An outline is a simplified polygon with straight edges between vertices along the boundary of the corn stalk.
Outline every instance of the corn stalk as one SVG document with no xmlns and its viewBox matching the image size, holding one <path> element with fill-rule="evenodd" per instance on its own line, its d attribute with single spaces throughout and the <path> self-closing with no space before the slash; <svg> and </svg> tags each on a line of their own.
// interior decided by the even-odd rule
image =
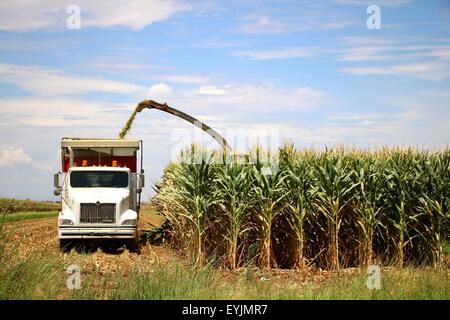
<svg viewBox="0 0 450 320">
<path fill-rule="evenodd" d="M 419 225 L 420 223 L 418 219 L 423 213 L 416 209 L 416 202 L 419 197 L 421 187 L 420 172 L 418 168 L 418 161 L 411 150 L 403 151 L 393 151 L 387 162 L 386 184 L 387 188 L 386 193 L 389 202 L 393 209 L 388 219 L 390 223 L 397 235 L 395 242 L 397 250 L 397 264 L 399 268 L 403 268 L 405 260 L 405 248 L 409 245 L 413 245 L 413 239 L 421 234 L 414 225 Z M 411 235 L 411 231 L 416 231 L 415 235 Z"/>
<path fill-rule="evenodd" d="M 214 181 L 215 183 L 215 198 L 218 199 L 218 204 L 227 218 L 228 224 L 227 232 L 224 237 L 228 244 L 228 263 L 230 268 L 234 269 L 239 266 L 239 252 L 240 246 L 239 242 L 243 235 L 249 230 L 248 223 L 250 212 L 250 202 L 249 195 L 252 185 L 252 181 L 249 164 L 244 164 L 240 163 L 234 157 L 230 160 L 225 158 L 224 164 L 219 170 Z"/>
<path fill-rule="evenodd" d="M 204 249 L 204 235 L 206 231 L 205 221 L 206 221 L 209 209 L 215 201 L 213 191 L 213 176 L 211 168 L 211 163 L 212 154 L 205 151 L 198 150 L 195 146 L 192 146 L 189 152 L 181 155 L 181 163 L 176 166 L 173 172 L 174 193 L 173 194 L 176 211 L 191 227 L 186 230 L 191 232 L 194 255 L 195 264 L 201 267 L 205 265 L 206 259 Z"/>
<path fill-rule="evenodd" d="M 288 221 L 295 236 L 296 242 L 296 255 L 294 258 L 296 267 L 301 268 L 306 267 L 306 261 L 304 253 L 305 243 L 305 225 L 308 214 L 312 214 L 311 201 L 313 194 L 311 171 L 311 167 L 308 159 L 299 157 L 295 150 L 292 146 L 284 148 L 281 156 L 283 165 L 282 167 L 287 173 L 283 186 L 284 188 L 283 192 L 288 195 L 286 199 L 287 205 L 287 215 Z"/>
<path fill-rule="evenodd" d="M 360 265 L 366 267 L 372 263 L 373 245 L 374 236 L 376 231 L 380 226 L 384 227 L 379 216 L 383 207 L 382 200 L 383 197 L 384 177 L 379 170 L 379 164 L 373 157 L 357 156 L 354 162 L 355 172 L 355 180 L 358 184 L 356 191 L 355 207 L 356 217 L 356 222 L 359 228 L 361 236 Z"/>
<path fill-rule="evenodd" d="M 323 214 L 326 218 L 328 223 L 328 230 L 329 240 L 328 255 L 331 265 L 331 269 L 339 270 L 340 266 L 339 261 L 339 233 L 342 222 L 342 212 L 353 198 L 352 192 L 358 183 L 353 183 L 353 177 L 354 171 L 349 165 L 345 158 L 335 152 L 323 154 L 317 161 L 314 173 L 316 189 L 315 203 L 314 204 L 319 212 Z"/>
<path fill-rule="evenodd" d="M 436 155 L 427 159 L 425 164 L 424 181 L 424 189 L 419 200 L 420 202 L 419 209 L 426 214 L 427 220 L 424 225 L 425 231 L 423 235 L 425 241 L 430 244 L 432 252 L 432 262 L 434 268 L 442 268 L 443 264 L 443 245 L 446 240 L 446 229 L 450 220 L 450 214 L 446 208 L 446 199 L 448 202 L 448 198 L 450 179 L 450 158 L 443 155 Z"/>
<path fill-rule="evenodd" d="M 281 213 L 281 202 L 286 195 L 282 192 L 282 185 L 285 177 L 283 172 L 277 169 L 274 165 L 276 161 L 273 160 L 277 157 L 270 154 L 261 155 L 261 148 L 256 148 L 256 164 L 252 167 L 253 183 L 252 194 L 255 198 L 255 208 L 256 218 L 259 223 L 261 241 L 260 248 L 260 254 L 259 259 L 262 266 L 267 268 L 276 267 L 276 263 L 273 250 L 272 241 L 272 229 L 275 218 Z"/>
</svg>

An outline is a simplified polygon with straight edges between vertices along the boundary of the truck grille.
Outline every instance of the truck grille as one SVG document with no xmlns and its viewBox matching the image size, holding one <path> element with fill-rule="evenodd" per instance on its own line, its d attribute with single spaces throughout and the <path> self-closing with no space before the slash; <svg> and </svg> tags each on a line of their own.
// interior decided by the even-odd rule
<svg viewBox="0 0 450 320">
<path fill-rule="evenodd" d="M 116 204 L 106 203 L 97 204 L 95 203 L 81 203 L 80 208 L 80 223 L 115 223 L 116 210 Z"/>
</svg>

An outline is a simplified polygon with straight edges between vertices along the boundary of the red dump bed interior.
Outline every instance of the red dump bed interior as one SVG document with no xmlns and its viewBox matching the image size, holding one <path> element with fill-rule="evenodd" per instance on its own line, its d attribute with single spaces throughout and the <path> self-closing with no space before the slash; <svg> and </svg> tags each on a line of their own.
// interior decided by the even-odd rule
<svg viewBox="0 0 450 320">
<path fill-rule="evenodd" d="M 136 156 L 112 156 L 108 157 L 101 157 L 101 160 L 97 157 L 74 157 L 74 162 L 73 166 L 76 167 L 83 166 L 83 160 L 85 165 L 86 166 L 114 166 L 113 161 L 117 161 L 116 162 L 115 166 L 120 167 L 125 167 L 130 168 L 131 172 L 136 173 L 137 169 L 137 161 Z M 63 172 L 67 172 L 70 167 L 70 157 L 64 157 L 62 167 Z"/>
<path fill-rule="evenodd" d="M 73 159 L 73 167 L 90 166 L 101 166 L 124 167 L 129 168 L 131 172 L 136 173 L 137 169 L 137 152 L 140 148 L 140 140 L 106 139 L 89 139 L 67 138 L 63 138 L 61 146 L 62 171 L 66 173 L 71 166 L 71 156 Z"/>
</svg>

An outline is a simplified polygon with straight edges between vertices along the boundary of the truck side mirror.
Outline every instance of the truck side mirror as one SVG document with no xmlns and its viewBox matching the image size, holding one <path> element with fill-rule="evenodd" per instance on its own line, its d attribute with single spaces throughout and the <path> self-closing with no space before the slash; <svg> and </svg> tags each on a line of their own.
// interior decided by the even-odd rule
<svg viewBox="0 0 450 320">
<path fill-rule="evenodd" d="M 61 193 L 62 189 L 60 185 L 59 184 L 59 173 L 55 173 L 54 176 L 54 190 L 53 192 L 55 196 L 59 196 Z"/>
<path fill-rule="evenodd" d="M 141 189 L 145 187 L 145 176 L 144 174 L 140 174 L 138 177 L 138 189 Z"/>
</svg>

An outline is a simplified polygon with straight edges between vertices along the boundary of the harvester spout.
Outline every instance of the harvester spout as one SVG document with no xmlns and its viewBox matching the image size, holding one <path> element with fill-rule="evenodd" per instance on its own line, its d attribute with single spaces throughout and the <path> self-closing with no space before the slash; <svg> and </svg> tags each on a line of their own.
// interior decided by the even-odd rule
<svg viewBox="0 0 450 320">
<path fill-rule="evenodd" d="M 230 151 L 232 150 L 226 139 L 216 131 L 210 127 L 199 120 L 181 111 L 171 107 L 167 105 L 167 103 L 162 104 L 152 100 L 144 100 L 139 103 L 125 126 L 119 135 L 120 139 L 124 137 L 129 129 L 137 113 L 141 112 L 144 109 L 157 109 L 173 115 L 185 120 L 196 126 L 201 129 L 207 133 L 217 141 L 225 151 Z"/>
</svg>

